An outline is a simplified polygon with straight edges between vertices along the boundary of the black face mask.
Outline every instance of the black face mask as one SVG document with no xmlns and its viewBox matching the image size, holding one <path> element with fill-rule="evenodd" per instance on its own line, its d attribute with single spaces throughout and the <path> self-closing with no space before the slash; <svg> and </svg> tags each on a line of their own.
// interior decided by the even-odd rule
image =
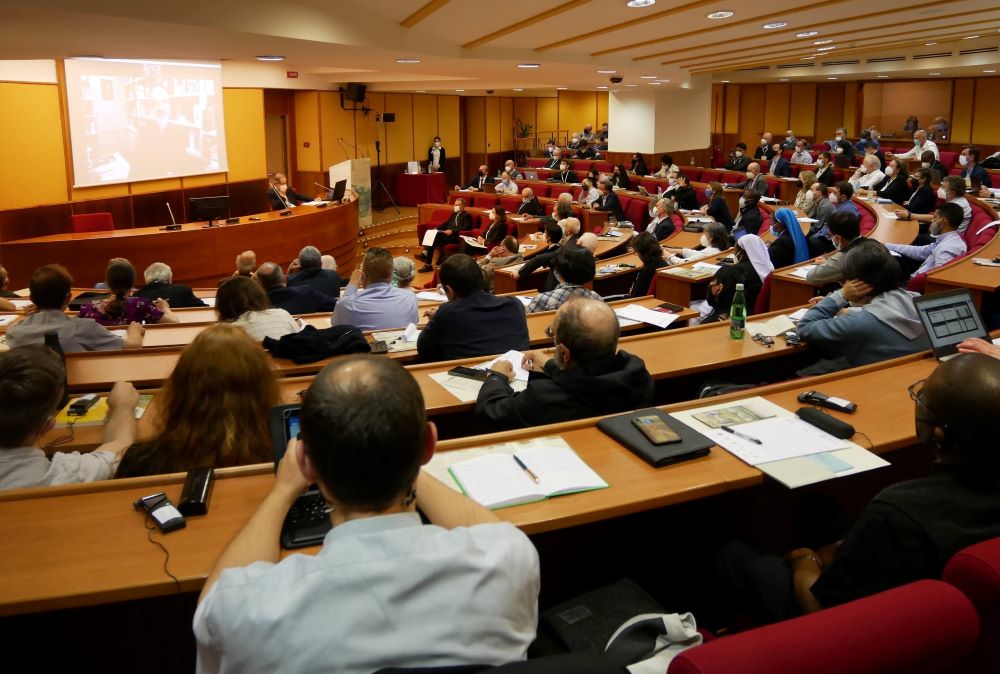
<svg viewBox="0 0 1000 674">
<path fill-rule="evenodd" d="M 488 172 L 486 171 L 480 171 L 480 175 L 484 176 L 487 175 Z"/>
</svg>

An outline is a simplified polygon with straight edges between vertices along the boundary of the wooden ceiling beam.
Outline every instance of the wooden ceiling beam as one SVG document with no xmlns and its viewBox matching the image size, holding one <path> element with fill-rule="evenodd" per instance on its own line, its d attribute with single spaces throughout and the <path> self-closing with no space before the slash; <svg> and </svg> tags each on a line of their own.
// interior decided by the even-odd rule
<svg viewBox="0 0 1000 674">
<path fill-rule="evenodd" d="M 501 38 L 534 25 L 539 22 L 583 6 L 594 0 L 570 0 L 550 9 L 500 29 L 462 45 L 466 49 L 471 49 Z"/>
<path fill-rule="evenodd" d="M 431 0 L 401 22 L 401 26 L 408 29 L 413 27 L 435 12 L 444 7 L 451 0 Z"/>
</svg>

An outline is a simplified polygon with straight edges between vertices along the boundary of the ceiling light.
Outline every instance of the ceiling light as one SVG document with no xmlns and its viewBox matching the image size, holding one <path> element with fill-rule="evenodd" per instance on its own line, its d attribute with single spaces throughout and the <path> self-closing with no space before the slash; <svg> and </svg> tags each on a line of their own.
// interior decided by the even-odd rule
<svg viewBox="0 0 1000 674">
<path fill-rule="evenodd" d="M 657 79 L 657 76 L 640 76 L 640 79 Z"/>
<path fill-rule="evenodd" d="M 514 88 L 513 91 L 516 92 L 522 92 L 525 90 L 522 88 Z"/>
<path fill-rule="evenodd" d="M 819 31 L 814 30 L 810 31 L 807 31 L 796 34 L 795 38 L 805 38 L 812 37 L 819 34 Z"/>
<path fill-rule="evenodd" d="M 802 56 L 801 60 L 811 60 L 816 58 L 815 54 L 811 56 L 803 57 Z"/>
<path fill-rule="evenodd" d="M 600 85 L 595 88 L 599 89 L 608 89 L 608 86 Z"/>
<path fill-rule="evenodd" d="M 256 60 L 263 62 L 277 62 L 284 61 L 285 57 L 281 55 L 256 55 Z"/>
<path fill-rule="evenodd" d="M 465 91 L 464 89 L 456 89 L 455 92 L 461 93 Z"/>
<path fill-rule="evenodd" d="M 784 82 L 788 82 L 789 80 L 789 78 L 780 78 L 780 80 L 778 81 Z"/>
<path fill-rule="evenodd" d="M 640 8 L 650 6 L 655 4 L 656 0 L 628 0 L 627 6 L 631 8 Z"/>
<path fill-rule="evenodd" d="M 827 77 L 828 80 L 837 80 L 838 78 L 839 77 L 832 76 L 831 77 Z"/>
<path fill-rule="evenodd" d="M 516 65 L 518 68 L 527 69 L 539 68 L 541 64 L 535 63 L 524 63 Z"/>
<path fill-rule="evenodd" d="M 933 46 L 937 44 L 936 42 L 929 42 L 924 44 L 926 45 L 924 46 Z"/>
<path fill-rule="evenodd" d="M 984 72 L 982 73 L 996 73 L 996 70 L 994 69 L 987 69 L 982 71 Z"/>
<path fill-rule="evenodd" d="M 422 94 L 426 93 L 426 90 L 418 90 L 414 93 Z"/>
<path fill-rule="evenodd" d="M 654 82 L 649 82 L 650 85 L 660 85 L 663 83 L 658 81 L 652 81 Z"/>
<path fill-rule="evenodd" d="M 671 81 L 668 79 L 657 79 L 656 81 L 660 83 L 668 83 Z"/>
<path fill-rule="evenodd" d="M 828 46 L 824 47 L 821 47 L 817 48 L 817 52 L 824 52 L 832 50 L 836 48 L 835 46 Z"/>
<path fill-rule="evenodd" d="M 929 72 L 928 75 L 931 76 L 939 76 L 942 74 L 939 72 Z"/>
<path fill-rule="evenodd" d="M 730 80 L 723 80 L 720 82 L 725 83 L 730 83 Z"/>
<path fill-rule="evenodd" d="M 818 40 L 813 42 L 814 45 L 819 45 L 828 44 L 833 42 L 833 39 L 821 39 L 823 40 Z"/>
<path fill-rule="evenodd" d="M 773 22 L 765 24 L 761 27 L 767 30 L 778 29 L 786 27 L 788 24 L 787 22 L 779 21 L 777 22 Z"/>
<path fill-rule="evenodd" d="M 412 58 L 399 58 L 394 61 L 399 64 L 416 64 L 421 62 L 420 59 Z"/>
<path fill-rule="evenodd" d="M 727 10 L 722 10 L 708 13 L 706 18 L 713 20 L 717 20 L 729 18 L 733 16 L 734 12 Z"/>
<path fill-rule="evenodd" d="M 890 77 L 887 75 L 878 75 L 877 78 L 884 79 L 886 79 Z"/>
<path fill-rule="evenodd" d="M 976 39 L 980 37 L 979 35 L 970 35 L 972 36 L 967 36 L 963 37 L 963 39 L 968 40 L 972 39 Z"/>
<path fill-rule="evenodd" d="M 626 84 L 623 86 L 628 87 L 637 87 L 640 85 L 636 84 Z M 988 70 L 987 72 L 989 72 Z"/>
<path fill-rule="evenodd" d="M 614 74 L 618 71 L 614 70 L 598 70 L 597 73 L 600 74 Z"/>
<path fill-rule="evenodd" d="M 557 87 L 557 90 L 566 90 L 569 88 L 565 87 Z"/>
</svg>

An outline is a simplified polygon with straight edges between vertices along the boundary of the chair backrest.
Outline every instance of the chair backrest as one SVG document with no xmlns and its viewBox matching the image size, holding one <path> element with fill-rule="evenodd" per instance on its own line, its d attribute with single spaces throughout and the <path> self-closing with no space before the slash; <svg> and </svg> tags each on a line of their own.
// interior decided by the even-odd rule
<svg viewBox="0 0 1000 674">
<path fill-rule="evenodd" d="M 542 168 L 546 166 L 548 159 L 546 158 L 529 158 L 527 161 L 527 165 L 532 168 Z"/>
<path fill-rule="evenodd" d="M 472 197 L 472 205 L 481 208 L 492 209 L 497 203 L 499 198 L 494 195 L 488 194 L 477 194 Z"/>
<path fill-rule="evenodd" d="M 939 151 L 939 161 L 947 168 L 951 168 L 956 164 L 959 153 L 952 151 Z"/>
<path fill-rule="evenodd" d="M 499 204 L 508 214 L 512 214 L 516 213 L 521 203 L 521 197 L 502 197 Z"/>
<path fill-rule="evenodd" d="M 997 225 L 993 221 L 989 213 L 978 204 L 970 201 L 970 205 L 972 212 L 970 223 L 963 234 L 966 244 L 968 253 L 974 252 L 993 239 L 997 230 Z"/>
<path fill-rule="evenodd" d="M 970 599 L 977 610 L 981 626 L 979 643 L 963 671 L 989 671 L 1000 659 L 1000 604 L 1000 538 L 995 538 L 968 547 L 956 553 L 946 565 L 943 577 L 946 582 L 958 588 Z"/>
<path fill-rule="evenodd" d="M 769 310 L 769 306 L 771 289 L 772 274 L 768 274 L 764 279 L 760 290 L 758 294 L 752 311 L 752 315 L 765 313 Z"/>
<path fill-rule="evenodd" d="M 979 621 L 972 603 L 958 590 L 941 581 L 924 580 L 805 616 L 708 642 L 679 653 L 670 664 L 667 674 L 803 674 L 930 674 L 945 671 L 969 656 L 979 636 Z"/>
<path fill-rule="evenodd" d="M 697 182 L 702 180 L 702 170 L 698 168 L 694 167 L 685 167 L 681 169 L 681 173 L 688 177 L 689 181 Z"/>
<path fill-rule="evenodd" d="M 614 164 L 609 161 L 597 161 L 593 163 L 593 167 L 595 168 L 600 172 L 609 173 L 613 170 Z"/>
<path fill-rule="evenodd" d="M 97 213 L 77 214 L 71 215 L 71 224 L 73 233 L 80 233 L 106 231 L 114 231 L 114 225 L 111 213 L 107 212 L 95 212 Z"/>
<path fill-rule="evenodd" d="M 712 181 L 718 181 L 722 175 L 722 171 L 713 169 L 706 169 L 701 172 L 701 182 L 708 183 Z"/>
<path fill-rule="evenodd" d="M 647 200 L 635 198 L 630 198 L 624 205 L 623 211 L 626 219 L 632 223 L 636 231 L 643 231 L 648 221 L 648 211 Z"/>
<path fill-rule="evenodd" d="M 857 206 L 860 214 L 859 223 L 861 236 L 866 236 L 874 229 L 877 224 L 877 221 L 871 211 L 867 208 L 863 206 Z"/>
<path fill-rule="evenodd" d="M 567 193 L 572 194 L 579 189 L 568 185 L 557 184 L 550 187 L 549 190 L 549 196 L 552 198 L 558 198 L 560 194 Z"/>
<path fill-rule="evenodd" d="M 778 192 L 779 188 L 780 181 L 775 178 L 767 177 L 765 178 L 767 185 L 767 195 L 772 196 L 776 196 Z"/>
</svg>

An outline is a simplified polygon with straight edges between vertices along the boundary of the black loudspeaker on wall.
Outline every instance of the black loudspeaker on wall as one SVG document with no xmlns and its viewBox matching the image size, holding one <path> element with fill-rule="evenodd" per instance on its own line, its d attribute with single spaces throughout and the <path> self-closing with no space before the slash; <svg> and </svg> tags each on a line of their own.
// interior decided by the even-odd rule
<svg viewBox="0 0 1000 674">
<path fill-rule="evenodd" d="M 395 113 L 390 112 L 382 113 L 381 120 L 384 123 L 395 123 Z"/>
<path fill-rule="evenodd" d="M 353 102 L 364 102 L 366 98 L 366 87 L 364 84 L 354 83 L 348 83 L 345 88 L 344 93 L 346 99 Z"/>
</svg>

